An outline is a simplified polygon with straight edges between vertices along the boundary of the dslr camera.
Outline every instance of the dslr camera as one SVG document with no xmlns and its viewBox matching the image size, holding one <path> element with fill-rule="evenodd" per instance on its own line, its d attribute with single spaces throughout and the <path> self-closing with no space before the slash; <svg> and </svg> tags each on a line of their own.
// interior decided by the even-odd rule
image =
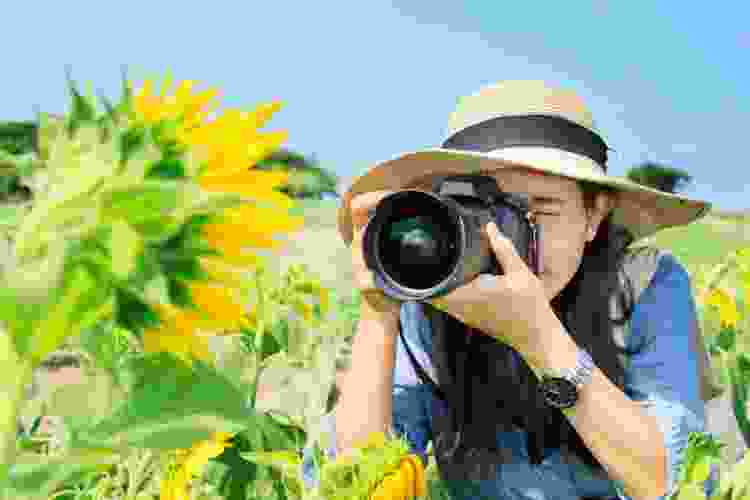
<svg viewBox="0 0 750 500">
<path fill-rule="evenodd" d="M 502 271 L 482 230 L 488 222 L 494 221 L 501 232 L 513 242 L 518 253 L 535 274 L 541 273 L 540 231 L 525 195 L 502 192 L 493 177 L 477 175 L 454 175 L 441 178 L 433 182 L 430 191 L 407 189 L 390 194 L 379 202 L 365 227 L 363 237 L 363 252 L 366 264 L 374 273 L 375 285 L 391 298 L 401 301 L 420 301 L 443 295 L 473 279 L 480 274 L 503 275 Z"/>
</svg>

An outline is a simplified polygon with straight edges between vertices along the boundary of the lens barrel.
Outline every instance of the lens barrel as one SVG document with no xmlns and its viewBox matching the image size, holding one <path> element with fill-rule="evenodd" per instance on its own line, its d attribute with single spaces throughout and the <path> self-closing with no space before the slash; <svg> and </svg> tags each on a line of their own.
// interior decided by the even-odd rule
<svg viewBox="0 0 750 500">
<path fill-rule="evenodd" d="M 364 230 L 363 251 L 367 266 L 374 271 L 376 285 L 386 294 L 397 300 L 421 300 L 442 295 L 468 281 L 480 273 L 491 272 L 499 274 L 499 269 L 486 239 L 482 237 L 482 227 L 491 220 L 491 212 L 486 208 L 463 206 L 451 198 L 420 190 L 402 190 L 383 198 Z"/>
</svg>

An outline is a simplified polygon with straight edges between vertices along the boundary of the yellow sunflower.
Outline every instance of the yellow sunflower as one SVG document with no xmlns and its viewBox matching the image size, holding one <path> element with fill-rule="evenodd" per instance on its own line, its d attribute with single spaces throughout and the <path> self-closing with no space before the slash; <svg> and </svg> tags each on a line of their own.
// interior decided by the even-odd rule
<svg viewBox="0 0 750 500">
<path fill-rule="evenodd" d="M 423 497 L 426 493 L 426 480 L 424 471 L 424 467 L 421 460 L 418 456 L 409 454 L 400 459 L 398 468 L 387 475 L 380 483 L 370 497 L 370 500 L 410 500 L 416 497 Z"/>
<path fill-rule="evenodd" d="M 238 267 L 255 267 L 259 260 L 253 249 L 278 249 L 282 243 L 274 239 L 274 234 L 294 232 L 303 226 L 303 217 L 292 217 L 284 212 L 294 205 L 289 197 L 275 189 L 287 180 L 287 173 L 258 171 L 251 168 L 259 161 L 278 148 L 286 138 L 286 131 L 262 133 L 258 131 L 281 107 L 281 103 L 275 102 L 260 105 L 250 112 L 233 109 L 225 110 L 222 115 L 210 120 L 209 116 L 216 104 L 214 100 L 219 93 L 215 88 L 194 94 L 192 81 L 179 81 L 172 95 L 172 80 L 168 76 L 162 83 L 159 94 L 154 94 L 151 80 L 146 80 L 138 91 L 134 93 L 133 108 L 136 123 L 151 125 L 167 120 L 174 121 L 173 138 L 188 148 L 189 163 L 203 168 L 187 168 L 204 191 L 240 194 L 267 205 L 249 204 L 236 208 L 224 210 L 216 221 L 202 228 L 202 235 L 208 244 L 219 252 L 220 256 L 201 259 L 201 266 L 212 277 L 213 283 L 191 283 L 189 287 L 193 301 L 202 313 L 161 307 L 160 312 L 168 316 L 161 328 L 145 332 L 144 343 L 148 351 L 164 349 L 185 356 L 192 354 L 205 359 L 208 352 L 205 340 L 194 334 L 199 330 L 236 330 L 241 326 L 254 324 L 255 318 L 252 313 L 246 313 L 236 292 L 243 278 Z"/>
<path fill-rule="evenodd" d="M 200 335 L 194 318 L 190 313 L 167 304 L 151 304 L 159 315 L 162 323 L 158 328 L 145 329 L 142 337 L 144 351 L 149 353 L 162 352 L 171 352 L 188 363 L 191 358 L 200 359 L 209 363 L 212 358 L 206 338 Z"/>
<path fill-rule="evenodd" d="M 718 288 L 713 288 L 708 294 L 706 300 L 706 304 L 711 305 L 718 308 L 722 326 L 735 328 L 739 320 L 739 313 L 737 309 L 735 299 L 723 290 Z"/>
<path fill-rule="evenodd" d="M 209 89 L 196 95 L 191 93 L 195 82 L 186 80 L 179 82 L 173 95 L 168 95 L 171 85 L 171 78 L 168 76 L 163 79 L 159 95 L 152 94 L 153 82 L 147 79 L 133 96 L 133 105 L 136 121 L 145 124 L 154 124 L 166 119 L 175 120 L 182 118 L 183 128 L 188 129 L 202 123 L 217 104 L 214 100 L 219 94 L 218 89 Z"/>
<path fill-rule="evenodd" d="M 143 330 L 143 347 L 145 352 L 170 352 L 187 361 L 191 356 L 209 363 L 212 359 L 205 334 L 218 335 L 233 333 L 244 327 L 255 327 L 257 322 L 254 310 L 246 311 L 238 299 L 240 292 L 220 284 L 196 282 L 189 284 L 191 296 L 199 311 L 182 309 L 168 304 L 152 304 L 163 323 L 157 328 Z"/>
<path fill-rule="evenodd" d="M 188 485 L 193 478 L 199 476 L 210 459 L 219 456 L 229 445 L 228 440 L 233 436 L 224 432 L 217 432 L 208 440 L 196 443 L 188 450 L 177 450 L 175 454 L 176 463 L 173 469 L 168 472 L 166 480 L 162 482 L 160 490 L 160 500 L 189 500 Z"/>
</svg>

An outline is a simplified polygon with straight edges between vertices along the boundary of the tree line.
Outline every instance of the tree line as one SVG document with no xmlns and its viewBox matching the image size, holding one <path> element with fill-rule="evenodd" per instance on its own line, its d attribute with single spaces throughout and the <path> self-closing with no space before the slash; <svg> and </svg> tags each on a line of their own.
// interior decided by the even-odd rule
<svg viewBox="0 0 750 500">
<path fill-rule="evenodd" d="M 255 168 L 262 170 L 273 171 L 283 170 L 289 173 L 289 179 L 278 189 L 294 199 L 320 199 L 337 196 L 337 186 L 340 179 L 334 172 L 321 166 L 314 155 L 307 155 L 287 149 L 280 149 L 256 164 Z M 693 179 L 685 170 L 654 162 L 643 162 L 627 170 L 626 177 L 632 181 L 662 191 L 673 193 L 683 190 L 691 184 Z M 0 154 L 22 155 L 35 152 L 36 147 L 36 124 L 31 121 L 0 121 Z M 5 198 L 21 188 L 17 178 L 12 172 L 2 169 L 2 163 L 0 159 L 0 200 Z"/>
</svg>

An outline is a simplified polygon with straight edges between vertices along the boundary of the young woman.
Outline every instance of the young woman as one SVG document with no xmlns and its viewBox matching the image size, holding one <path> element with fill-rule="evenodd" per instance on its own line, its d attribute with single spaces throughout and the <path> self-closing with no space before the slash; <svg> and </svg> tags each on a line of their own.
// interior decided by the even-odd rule
<svg viewBox="0 0 750 500">
<path fill-rule="evenodd" d="M 352 249 L 356 280 L 362 296 L 361 314 L 352 352 L 352 363 L 331 422 L 336 447 L 330 453 L 345 453 L 371 432 L 391 429 L 405 436 L 421 454 L 432 439 L 441 476 L 456 498 L 526 499 L 625 498 L 642 500 L 665 497 L 673 491 L 688 432 L 704 430 L 704 408 L 699 392 L 698 355 L 691 340 L 696 334 L 695 307 L 685 269 L 667 252 L 660 258 L 657 271 L 636 304 L 625 308 L 625 318 L 611 318 L 611 296 L 627 296 L 618 275 L 629 244 L 662 228 L 690 223 L 705 213 L 709 204 L 652 190 L 606 174 L 607 146 L 593 127 L 591 115 L 576 94 L 538 82 L 510 81 L 495 84 L 461 100 L 449 123 L 449 136 L 440 148 L 410 153 L 376 166 L 355 181 L 345 195 L 339 214 L 339 232 Z M 484 274 L 443 296 L 419 302 L 398 303 L 378 290 L 362 255 L 362 232 L 379 201 L 390 193 L 407 188 L 429 189 L 434 178 L 460 173 L 492 176 L 503 191 L 528 195 L 541 230 L 542 273 L 533 274 L 509 239 L 488 224 L 485 241 L 504 270 L 503 276 Z M 399 335 L 399 328 L 424 369 L 443 391 L 444 401 L 417 378 Z M 613 321 L 627 321 L 630 328 L 623 347 L 613 339 Z M 555 387 L 569 388 L 567 401 L 555 401 Z"/>
</svg>

